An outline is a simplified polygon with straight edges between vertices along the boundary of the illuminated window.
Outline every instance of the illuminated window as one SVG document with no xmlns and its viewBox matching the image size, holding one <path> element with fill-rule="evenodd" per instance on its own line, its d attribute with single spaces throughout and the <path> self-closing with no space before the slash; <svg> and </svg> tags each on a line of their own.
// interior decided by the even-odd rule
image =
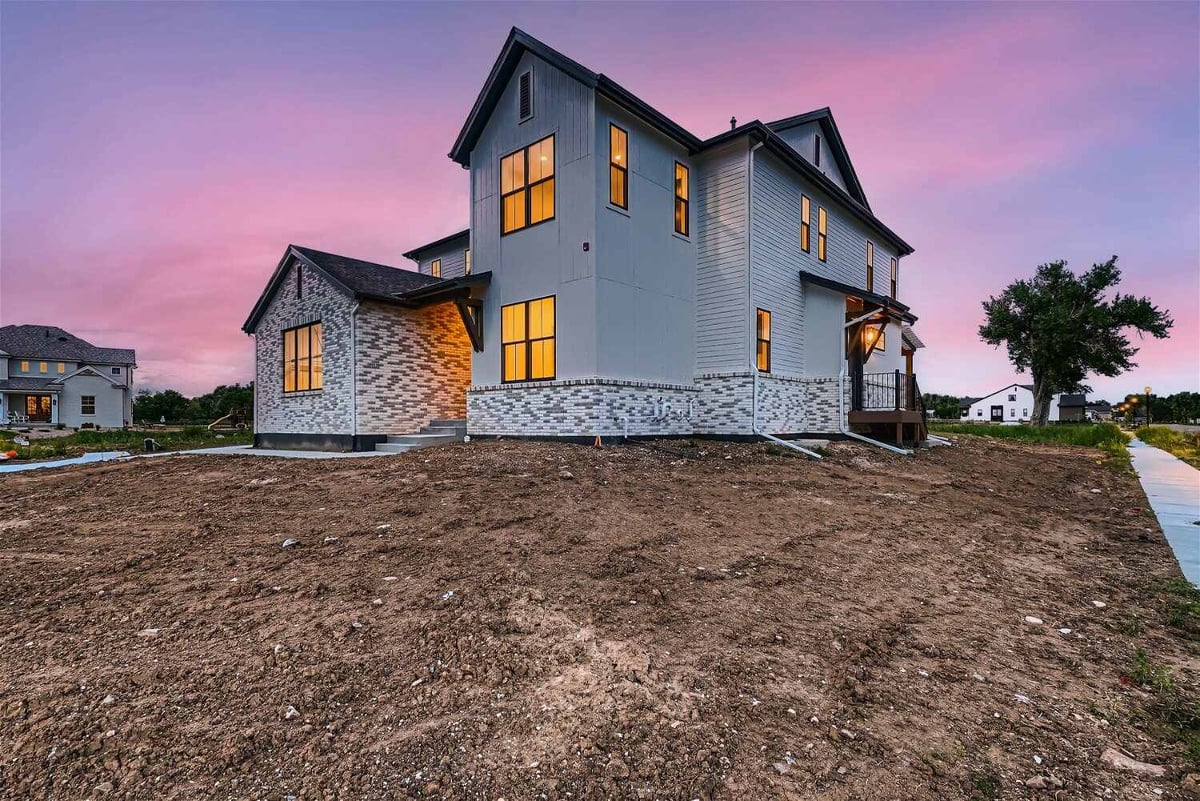
<svg viewBox="0 0 1200 801">
<path fill-rule="evenodd" d="M 863 331 L 863 342 L 864 348 L 869 350 L 875 344 L 875 350 L 879 352 L 886 352 L 886 332 L 876 328 L 869 327 L 865 327 Z"/>
<path fill-rule="evenodd" d="M 553 134 L 523 149 L 502 158 L 500 163 L 501 179 L 502 234 L 507 234 L 554 218 L 555 210 L 554 183 L 555 159 Z"/>
<path fill-rule="evenodd" d="M 890 295 L 893 299 L 898 297 L 898 259 L 894 257 L 890 259 Z"/>
<path fill-rule="evenodd" d="M 811 200 L 806 196 L 802 194 L 800 209 L 801 216 L 800 229 L 800 241 L 803 252 L 810 252 L 811 224 Z"/>
<path fill-rule="evenodd" d="M 39 364 L 39 373 L 48 373 L 48 363 L 42 360 Z"/>
<path fill-rule="evenodd" d="M 434 277 L 441 277 L 441 259 L 433 259 L 430 264 L 430 274 Z"/>
<path fill-rule="evenodd" d="M 816 135 L 814 141 L 814 165 L 819 168 L 821 164 L 821 139 L 820 135 Z"/>
<path fill-rule="evenodd" d="M 610 124 L 610 203 L 623 209 L 628 209 L 628 133 L 614 124 Z"/>
<path fill-rule="evenodd" d="M 23 372 L 30 372 L 30 362 L 24 360 L 20 362 L 20 370 Z"/>
<path fill-rule="evenodd" d="M 769 372 L 771 368 L 771 312 L 761 309 L 757 309 L 756 330 L 756 363 L 758 371 Z"/>
<path fill-rule="evenodd" d="M 675 196 L 674 219 L 674 231 L 684 236 L 689 236 L 689 169 L 684 165 L 676 161 L 674 186 Z"/>
<path fill-rule="evenodd" d="M 501 310 L 502 382 L 511 382 L 554 379 L 555 375 L 555 295 L 543 298 L 503 306 Z"/>
<path fill-rule="evenodd" d="M 471 272 L 471 251 L 469 248 L 464 251 L 464 268 L 465 274 L 469 275 Z"/>
<path fill-rule="evenodd" d="M 323 332 L 322 323 L 317 322 L 283 331 L 284 393 L 323 389 Z"/>
<path fill-rule="evenodd" d="M 874 244 L 870 241 L 866 241 L 866 288 L 868 292 L 874 292 Z"/>
<path fill-rule="evenodd" d="M 818 235 L 817 248 L 819 260 L 823 262 L 827 260 L 827 215 L 826 210 L 822 207 L 818 207 Z"/>
<path fill-rule="evenodd" d="M 96 415 L 96 401 L 95 396 L 84 395 L 80 397 L 81 409 L 81 415 Z"/>
<path fill-rule="evenodd" d="M 66 369 L 65 363 L 59 362 L 56 367 L 57 374 L 64 374 Z"/>
</svg>

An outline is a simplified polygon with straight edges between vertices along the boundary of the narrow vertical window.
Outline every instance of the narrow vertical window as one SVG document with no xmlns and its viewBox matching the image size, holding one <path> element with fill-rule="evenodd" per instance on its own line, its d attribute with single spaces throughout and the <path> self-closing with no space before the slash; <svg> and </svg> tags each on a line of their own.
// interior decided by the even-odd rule
<svg viewBox="0 0 1200 801">
<path fill-rule="evenodd" d="M 874 292 L 874 243 L 868 240 L 866 243 L 866 288 L 868 292 Z"/>
<path fill-rule="evenodd" d="M 769 372 L 771 368 L 771 312 L 759 308 L 757 312 L 756 323 L 756 364 L 758 371 Z"/>
<path fill-rule="evenodd" d="M 302 268 L 298 263 L 295 268 L 296 278 L 296 293 L 297 299 L 302 299 L 303 295 Z"/>
<path fill-rule="evenodd" d="M 610 124 L 610 204 L 628 210 L 628 136 L 627 132 L 614 124 Z"/>
<path fill-rule="evenodd" d="M 519 122 L 523 122 L 533 117 L 533 98 L 532 71 L 527 70 L 520 75 L 519 80 L 518 92 Z"/>
<path fill-rule="evenodd" d="M 48 363 L 44 361 L 39 362 L 39 373 L 48 373 Z"/>
<path fill-rule="evenodd" d="M 894 299 L 898 298 L 898 259 L 894 257 L 890 259 L 890 296 Z"/>
<path fill-rule="evenodd" d="M 441 277 L 441 259 L 433 259 L 430 264 L 430 274 L 434 277 Z"/>
<path fill-rule="evenodd" d="M 822 207 L 818 207 L 818 227 L 817 250 L 819 260 L 823 262 L 827 261 L 827 215 L 826 210 Z"/>
<path fill-rule="evenodd" d="M 806 196 L 802 194 L 800 209 L 801 218 L 800 227 L 800 239 L 801 247 L 804 252 L 810 252 L 811 224 L 811 200 Z"/>
<path fill-rule="evenodd" d="M 675 173 L 674 190 L 675 194 L 674 215 L 674 231 L 684 236 L 689 236 L 689 171 L 687 167 L 679 162 L 675 162 Z"/>
<path fill-rule="evenodd" d="M 311 324 L 283 330 L 283 391 L 287 393 L 323 389 L 323 326 L 319 321 Z"/>
<path fill-rule="evenodd" d="M 24 360 L 20 362 L 20 368 L 21 372 L 30 372 L 30 362 Z"/>
<path fill-rule="evenodd" d="M 553 218 L 555 214 L 555 167 L 554 136 L 552 135 L 502 158 L 500 163 L 502 235 L 516 231 Z"/>
<path fill-rule="evenodd" d="M 466 275 L 471 274 L 471 251 L 468 247 L 464 252 L 464 271 Z"/>
<path fill-rule="evenodd" d="M 821 164 L 821 136 L 817 134 L 814 139 L 814 166 L 819 168 Z"/>
<path fill-rule="evenodd" d="M 502 383 L 535 380 L 549 380 L 555 378 L 555 295 L 544 298 L 506 305 L 501 308 Z"/>
<path fill-rule="evenodd" d="M 66 364 L 62 362 L 57 362 L 57 373 L 61 375 L 65 373 Z"/>
</svg>

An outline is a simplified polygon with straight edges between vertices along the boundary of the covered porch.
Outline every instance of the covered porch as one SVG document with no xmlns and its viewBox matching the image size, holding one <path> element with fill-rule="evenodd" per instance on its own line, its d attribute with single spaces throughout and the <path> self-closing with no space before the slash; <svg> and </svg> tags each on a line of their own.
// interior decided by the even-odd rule
<svg viewBox="0 0 1200 801">
<path fill-rule="evenodd" d="M 32 387 L 28 388 L 0 387 L 0 425 L 16 429 L 28 427 L 55 425 L 59 422 L 59 398 L 62 388 Z M 11 380 L 0 384 L 11 383 Z"/>
</svg>

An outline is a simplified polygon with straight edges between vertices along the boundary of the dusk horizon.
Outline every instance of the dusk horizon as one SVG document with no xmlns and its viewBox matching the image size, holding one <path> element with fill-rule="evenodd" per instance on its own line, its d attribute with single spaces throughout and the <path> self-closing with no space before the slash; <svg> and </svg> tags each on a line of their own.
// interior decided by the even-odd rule
<svg viewBox="0 0 1200 801">
<path fill-rule="evenodd" d="M 56 325 L 98 345 L 137 349 L 137 387 L 195 393 L 254 379 L 254 343 L 240 328 L 289 243 L 415 270 L 400 254 L 468 227 L 468 173 L 446 157 L 512 25 L 612 79 L 702 139 L 740 122 L 774 120 L 828 106 L 834 115 L 874 213 L 917 250 L 902 260 L 898 298 L 913 309 L 925 348 L 916 355 L 922 390 L 978 396 L 1031 377 L 1014 371 L 1005 352 L 979 341 L 983 302 L 1043 263 L 1065 259 L 1077 273 L 1116 254 L 1124 277 L 1119 291 L 1149 298 L 1176 320 L 1170 339 L 1138 339 L 1137 369 L 1117 378 L 1091 377 L 1094 396 L 1111 400 L 1150 384 L 1159 395 L 1200 389 L 1200 70 L 1195 53 L 1200 11 L 1196 4 L 986 5 L 907 4 L 694 6 L 679 20 L 676 5 L 384 4 L 41 4 L 5 2 L 0 14 L 0 324 Z M 812 32 L 801 47 L 787 44 L 796 29 Z"/>
</svg>

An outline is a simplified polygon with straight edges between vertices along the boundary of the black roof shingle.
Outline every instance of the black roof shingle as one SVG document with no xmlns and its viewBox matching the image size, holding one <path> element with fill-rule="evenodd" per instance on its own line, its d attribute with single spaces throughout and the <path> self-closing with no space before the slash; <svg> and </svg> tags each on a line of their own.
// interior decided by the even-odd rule
<svg viewBox="0 0 1200 801">
<path fill-rule="evenodd" d="M 12 357 L 107 364 L 136 364 L 135 351 L 131 349 L 98 347 L 56 326 L 40 325 L 8 325 L 0 328 L 0 350 Z"/>
</svg>

